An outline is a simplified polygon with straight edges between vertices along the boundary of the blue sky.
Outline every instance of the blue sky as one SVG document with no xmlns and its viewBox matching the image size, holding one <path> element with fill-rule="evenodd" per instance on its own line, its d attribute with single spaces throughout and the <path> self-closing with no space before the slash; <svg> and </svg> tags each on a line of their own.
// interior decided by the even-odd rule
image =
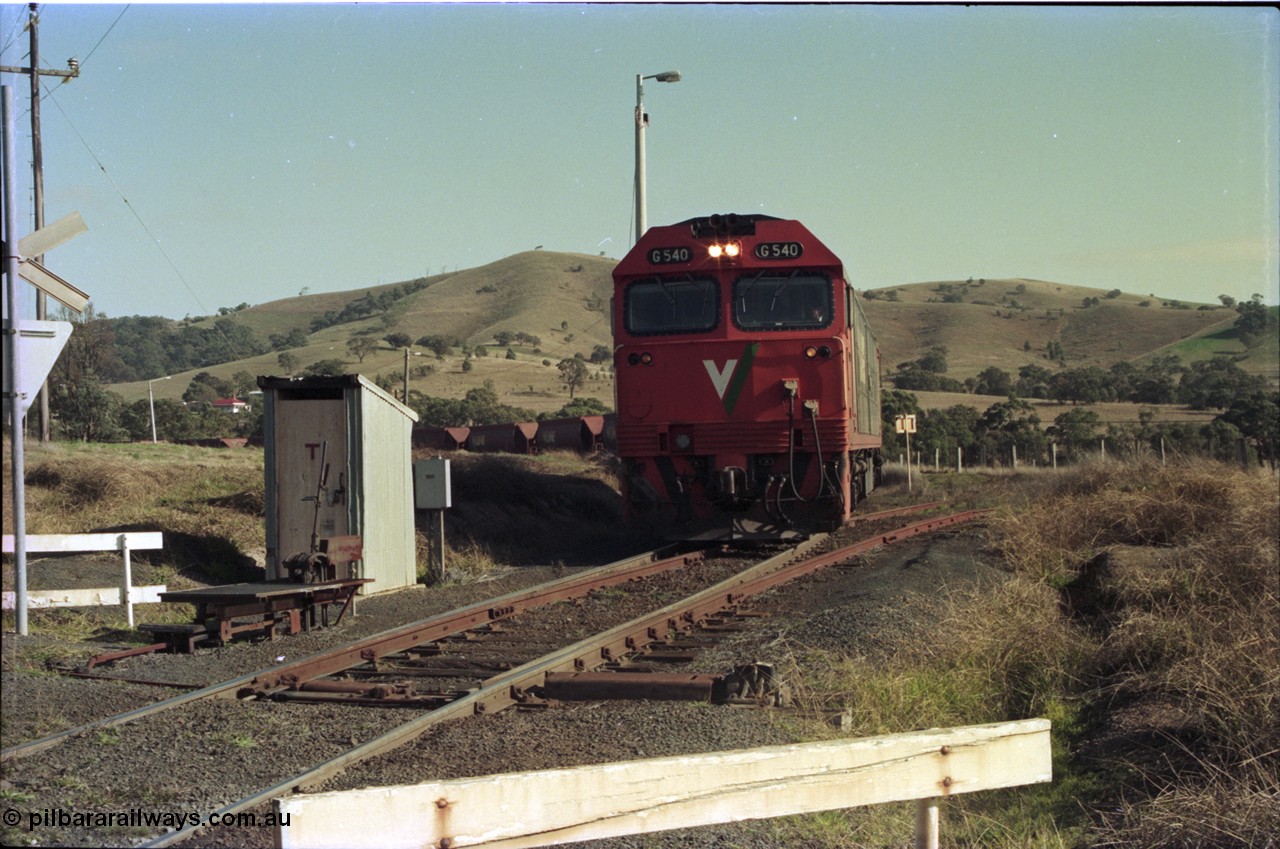
<svg viewBox="0 0 1280 849">
<path fill-rule="evenodd" d="M 1280 11 L 1261 7 L 1092 7 L 581 5 L 50 5 L 41 7 L 41 66 L 62 69 L 76 55 L 82 75 L 63 86 L 48 78 L 42 108 L 47 222 L 78 209 L 91 229 L 45 257 L 47 266 L 92 295 L 97 310 L 110 314 L 205 315 L 227 306 L 391 282 L 484 264 L 533 247 L 620 257 L 632 243 L 635 75 L 679 69 L 679 84 L 646 83 L 649 225 L 717 212 L 758 212 L 801 219 L 839 254 L 858 289 L 967 277 L 1024 277 L 1212 303 L 1220 294 L 1280 301 Z M 5 73 L 16 102 L 20 232 L 31 229 L 27 78 Z M 26 64 L 26 4 L 1 3 L 3 65 Z"/>
</svg>

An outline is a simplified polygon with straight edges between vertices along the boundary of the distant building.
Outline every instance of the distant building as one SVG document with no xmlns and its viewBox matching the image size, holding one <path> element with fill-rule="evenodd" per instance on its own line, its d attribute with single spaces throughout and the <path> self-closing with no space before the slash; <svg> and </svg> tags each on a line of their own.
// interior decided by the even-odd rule
<svg viewBox="0 0 1280 849">
<path fill-rule="evenodd" d="M 235 414 L 248 411 L 251 408 L 249 403 L 236 398 L 221 398 L 209 402 L 212 407 Z"/>
</svg>

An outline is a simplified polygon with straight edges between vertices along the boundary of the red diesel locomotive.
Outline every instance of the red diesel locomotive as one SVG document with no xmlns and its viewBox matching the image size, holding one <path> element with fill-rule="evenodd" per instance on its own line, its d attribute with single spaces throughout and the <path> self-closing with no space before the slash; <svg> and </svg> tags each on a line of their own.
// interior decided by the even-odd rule
<svg viewBox="0 0 1280 849">
<path fill-rule="evenodd" d="M 726 531 L 730 536 L 783 535 L 838 526 L 879 482 L 881 461 L 879 351 L 839 259 L 800 222 L 761 215 L 729 215 L 695 218 L 675 225 L 650 228 L 614 270 L 614 324 L 618 455 L 622 462 L 623 495 L 629 519 L 665 527 L 683 536 Z"/>
</svg>

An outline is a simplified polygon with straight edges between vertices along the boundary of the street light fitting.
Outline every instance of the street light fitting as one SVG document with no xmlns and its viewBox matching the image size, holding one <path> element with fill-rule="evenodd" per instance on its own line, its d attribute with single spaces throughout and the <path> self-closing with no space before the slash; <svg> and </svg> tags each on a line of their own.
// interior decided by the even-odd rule
<svg viewBox="0 0 1280 849">
<path fill-rule="evenodd" d="M 659 82 L 664 82 L 673 83 L 681 81 L 681 73 L 677 70 L 664 72 L 646 77 L 644 79 L 654 79 Z"/>
</svg>

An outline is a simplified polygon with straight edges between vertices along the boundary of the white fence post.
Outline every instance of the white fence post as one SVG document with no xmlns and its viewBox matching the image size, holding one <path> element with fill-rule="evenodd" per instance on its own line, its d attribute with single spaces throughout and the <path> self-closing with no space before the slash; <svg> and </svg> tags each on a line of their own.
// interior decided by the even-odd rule
<svg viewBox="0 0 1280 849">
<path fill-rule="evenodd" d="M 122 553 L 124 573 L 123 577 L 122 598 L 126 607 L 128 628 L 132 629 L 135 624 L 134 618 L 129 540 L 127 534 L 121 534 L 119 538 L 119 548 Z"/>
<path fill-rule="evenodd" d="M 931 797 L 917 800 L 916 811 L 916 820 L 915 849 L 939 849 L 939 801 L 937 797 Z"/>
</svg>

